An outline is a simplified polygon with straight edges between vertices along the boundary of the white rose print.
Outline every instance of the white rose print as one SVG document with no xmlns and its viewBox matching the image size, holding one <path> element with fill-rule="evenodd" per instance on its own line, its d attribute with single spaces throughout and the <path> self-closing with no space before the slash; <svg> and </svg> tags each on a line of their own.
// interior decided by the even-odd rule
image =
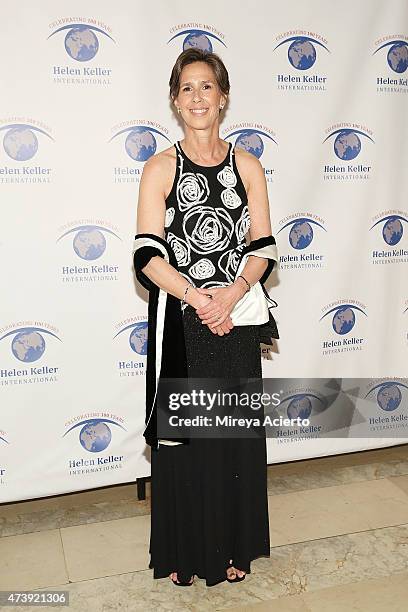
<svg viewBox="0 0 408 612">
<path fill-rule="evenodd" d="M 226 188 L 231 187 L 235 187 L 237 183 L 237 179 L 235 174 L 231 166 L 226 165 L 222 170 L 218 172 L 217 177 L 218 181 Z"/>
<path fill-rule="evenodd" d="M 227 188 L 221 192 L 221 199 L 223 203 L 227 208 L 232 209 L 238 208 L 241 205 L 242 201 L 240 197 L 237 193 L 234 188 Z"/>
<path fill-rule="evenodd" d="M 189 172 L 183 174 L 183 160 L 180 156 L 180 175 L 177 183 L 176 192 L 176 197 L 180 211 L 184 211 L 194 205 L 206 203 L 210 193 L 207 177 L 199 172 L 195 173 Z"/>
<path fill-rule="evenodd" d="M 222 208 L 214 208 L 207 206 L 198 206 L 186 212 L 183 221 L 183 230 L 186 240 L 193 251 L 204 254 L 211 252 L 224 250 L 228 245 L 234 230 L 234 223 L 229 213 Z"/>
<path fill-rule="evenodd" d="M 234 280 L 235 275 L 241 256 L 235 249 L 230 249 L 221 255 L 218 261 L 218 266 L 221 271 L 225 274 L 230 281 Z"/>
<path fill-rule="evenodd" d="M 241 215 L 235 226 L 235 231 L 237 238 L 240 243 L 250 228 L 250 217 L 249 213 L 248 206 L 245 206 L 242 211 Z"/>
<path fill-rule="evenodd" d="M 171 232 L 169 232 L 166 239 L 175 254 L 177 262 L 179 266 L 186 266 L 190 264 L 191 260 L 191 254 L 189 245 L 183 239 L 176 236 Z"/>
<path fill-rule="evenodd" d="M 189 268 L 189 274 L 194 278 L 201 280 L 213 276 L 216 270 L 214 265 L 209 259 L 205 258 L 201 258 Z"/>
</svg>

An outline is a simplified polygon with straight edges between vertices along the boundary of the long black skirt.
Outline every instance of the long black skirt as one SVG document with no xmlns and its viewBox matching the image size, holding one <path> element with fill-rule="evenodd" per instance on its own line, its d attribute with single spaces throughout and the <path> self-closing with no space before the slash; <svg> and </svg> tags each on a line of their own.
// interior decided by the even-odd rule
<svg viewBox="0 0 408 612">
<path fill-rule="evenodd" d="M 226 568 L 231 558 L 235 567 L 249 573 L 251 561 L 261 556 L 269 556 L 270 550 L 267 496 L 267 466 L 265 437 L 258 437 L 191 438 L 188 444 L 171 446 L 160 445 L 158 450 L 152 448 L 151 467 L 152 478 L 151 503 L 150 568 L 154 569 L 153 578 L 164 578 L 177 571 L 179 581 L 189 581 L 193 573 L 206 581 L 207 587 L 226 580 Z M 259 333 L 258 326 L 237 326 L 223 336 L 213 334 L 191 307 L 187 305 L 183 316 L 189 377 L 206 378 L 262 378 Z"/>
</svg>

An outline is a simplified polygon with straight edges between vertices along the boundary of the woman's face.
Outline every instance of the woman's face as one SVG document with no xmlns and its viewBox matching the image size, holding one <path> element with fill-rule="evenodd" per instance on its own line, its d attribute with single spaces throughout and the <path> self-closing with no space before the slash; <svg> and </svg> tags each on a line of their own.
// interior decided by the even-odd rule
<svg viewBox="0 0 408 612">
<path fill-rule="evenodd" d="M 183 67 L 180 77 L 180 86 L 179 93 L 175 101 L 175 106 L 181 109 L 181 114 L 185 122 L 194 129 L 205 129 L 212 125 L 219 117 L 219 107 L 224 105 L 226 101 L 226 97 L 221 93 L 212 69 L 207 63 L 198 61 Z"/>
</svg>

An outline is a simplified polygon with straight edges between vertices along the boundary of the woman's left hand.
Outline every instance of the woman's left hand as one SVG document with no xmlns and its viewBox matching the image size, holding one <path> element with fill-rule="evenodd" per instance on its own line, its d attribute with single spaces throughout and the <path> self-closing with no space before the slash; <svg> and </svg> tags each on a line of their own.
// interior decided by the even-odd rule
<svg viewBox="0 0 408 612">
<path fill-rule="evenodd" d="M 203 324 L 207 324 L 210 329 L 215 328 L 220 325 L 228 318 L 237 302 L 242 298 L 246 290 L 242 282 L 235 282 L 225 287 L 203 288 L 196 288 L 200 293 L 212 296 L 211 302 L 195 310 L 201 319 Z"/>
</svg>

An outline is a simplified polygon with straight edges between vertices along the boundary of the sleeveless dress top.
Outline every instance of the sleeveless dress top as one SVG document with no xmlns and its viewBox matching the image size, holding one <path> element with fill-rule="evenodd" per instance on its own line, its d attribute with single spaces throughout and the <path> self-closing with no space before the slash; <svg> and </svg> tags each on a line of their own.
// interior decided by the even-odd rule
<svg viewBox="0 0 408 612">
<path fill-rule="evenodd" d="M 251 226 L 246 192 L 236 165 L 234 150 L 230 142 L 226 157 L 220 164 L 213 166 L 204 166 L 198 165 L 188 158 L 177 140 L 175 145 L 177 158 L 176 172 L 171 192 L 166 199 L 165 230 L 165 238 L 175 254 L 178 265 L 178 270 L 193 286 L 207 288 L 211 287 L 226 286 L 232 283 L 245 245 L 245 236 Z"/>
</svg>

